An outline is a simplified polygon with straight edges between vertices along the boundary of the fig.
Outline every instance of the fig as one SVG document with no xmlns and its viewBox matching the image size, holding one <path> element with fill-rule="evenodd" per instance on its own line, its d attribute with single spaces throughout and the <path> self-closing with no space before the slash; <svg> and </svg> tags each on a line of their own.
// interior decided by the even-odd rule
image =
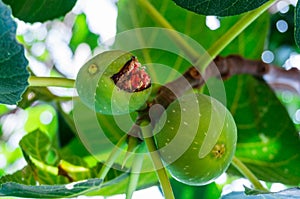
<svg viewBox="0 0 300 199">
<path fill-rule="evenodd" d="M 189 94 L 181 97 L 170 104 L 158 122 L 154 130 L 157 147 L 161 156 L 163 162 L 172 177 L 185 184 L 198 186 L 208 184 L 225 172 L 231 162 L 235 152 L 237 139 L 237 130 L 235 122 L 232 116 L 225 106 L 212 97 L 201 94 Z"/>
<path fill-rule="evenodd" d="M 97 55 L 84 64 L 78 73 L 76 80 L 76 88 L 79 96 L 86 106 L 94 110 L 103 114 L 114 115 L 118 115 L 132 112 L 137 110 L 144 105 L 149 96 L 151 89 L 151 79 L 144 67 L 142 67 L 137 58 L 130 53 L 118 50 L 114 50 L 110 51 L 107 51 Z"/>
</svg>

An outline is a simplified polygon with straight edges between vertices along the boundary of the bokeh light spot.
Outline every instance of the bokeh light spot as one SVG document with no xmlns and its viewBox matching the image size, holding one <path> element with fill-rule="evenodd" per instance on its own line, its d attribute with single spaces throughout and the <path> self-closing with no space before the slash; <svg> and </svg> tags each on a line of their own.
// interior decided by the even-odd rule
<svg viewBox="0 0 300 199">
<path fill-rule="evenodd" d="M 263 52 L 261 56 L 262 61 L 266 63 L 270 63 L 274 60 L 274 56 L 273 52 L 272 52 L 268 50 L 267 50 Z"/>
<path fill-rule="evenodd" d="M 276 22 L 276 26 L 279 32 L 283 33 L 287 31 L 288 29 L 288 25 L 286 21 L 284 20 L 280 20 Z"/>
<path fill-rule="evenodd" d="M 41 113 L 40 118 L 40 122 L 43 124 L 47 125 L 51 123 L 53 119 L 53 114 L 49 111 L 45 111 Z"/>
</svg>

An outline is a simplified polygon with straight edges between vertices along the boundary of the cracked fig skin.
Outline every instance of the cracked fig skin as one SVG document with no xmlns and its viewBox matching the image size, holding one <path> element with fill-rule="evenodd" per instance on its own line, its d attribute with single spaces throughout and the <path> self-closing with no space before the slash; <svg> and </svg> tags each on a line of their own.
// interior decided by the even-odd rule
<svg viewBox="0 0 300 199">
<path fill-rule="evenodd" d="M 147 100 L 151 90 L 151 81 L 150 76 L 146 73 L 145 68 L 141 66 L 136 57 L 129 53 L 118 50 L 113 50 L 111 51 L 107 51 L 97 55 L 84 64 L 77 75 L 76 82 L 76 88 L 80 98 L 86 106 L 94 110 L 103 114 L 113 115 L 117 115 L 129 113 L 138 110 Z"/>
<path fill-rule="evenodd" d="M 167 169 L 174 178 L 183 183 L 190 185 L 198 186 L 208 184 L 225 172 L 231 162 L 235 152 L 237 137 L 237 129 L 233 118 L 229 111 L 219 102 L 215 99 L 209 96 L 201 94 L 189 94 L 182 97 L 171 103 L 159 121 L 154 130 L 157 147 L 162 158 L 163 162 Z"/>
</svg>

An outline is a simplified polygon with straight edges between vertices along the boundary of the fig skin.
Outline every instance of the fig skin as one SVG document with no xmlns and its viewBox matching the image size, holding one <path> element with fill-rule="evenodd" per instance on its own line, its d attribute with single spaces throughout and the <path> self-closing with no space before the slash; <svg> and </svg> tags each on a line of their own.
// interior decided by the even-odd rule
<svg viewBox="0 0 300 199">
<path fill-rule="evenodd" d="M 137 89 L 130 92 L 119 87 L 114 81 L 112 77 L 120 72 L 126 63 L 127 63 L 135 57 L 130 53 L 118 50 L 111 50 L 113 51 L 108 51 L 98 54 L 83 65 L 78 74 L 76 80 L 76 88 L 80 98 L 85 105 L 99 113 L 111 115 L 119 115 L 129 113 L 137 110 L 144 105 L 150 94 L 151 90 L 150 83 L 139 90 Z M 123 81 L 126 80 L 123 74 Z M 142 69 L 144 75 L 146 72 Z M 138 64 L 137 60 L 133 60 Z M 147 78 L 151 79 L 148 75 Z"/>
<path fill-rule="evenodd" d="M 201 94 L 190 94 L 182 97 L 170 104 L 165 113 L 160 119 L 154 130 L 157 147 L 164 164 L 172 177 L 185 184 L 189 185 L 198 186 L 208 184 L 225 172 L 229 166 L 235 153 L 237 138 L 237 128 L 234 120 L 227 108 L 215 99 L 209 96 Z"/>
</svg>

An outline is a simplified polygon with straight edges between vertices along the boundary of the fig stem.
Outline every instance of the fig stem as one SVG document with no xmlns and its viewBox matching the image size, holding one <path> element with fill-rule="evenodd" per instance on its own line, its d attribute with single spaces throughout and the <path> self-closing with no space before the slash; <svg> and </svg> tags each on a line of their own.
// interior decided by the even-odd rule
<svg viewBox="0 0 300 199">
<path fill-rule="evenodd" d="M 235 156 L 234 156 L 232 161 L 232 165 L 245 177 L 252 183 L 255 189 L 268 192 L 268 190 L 262 185 L 258 179 L 246 165 L 240 160 Z"/>
<path fill-rule="evenodd" d="M 175 199 L 170 182 L 165 168 L 162 162 L 159 154 L 156 147 L 153 135 L 152 136 L 153 129 L 149 122 L 143 121 L 140 126 L 142 131 L 143 137 L 149 152 L 155 169 L 162 188 L 162 190 L 166 199 Z"/>
<path fill-rule="evenodd" d="M 73 88 L 75 87 L 75 80 L 71 79 L 64 78 L 60 77 L 44 77 L 30 76 L 28 80 L 29 84 L 29 86 L 36 87 L 50 87 L 50 86 L 54 87 L 58 87 Z"/>
<path fill-rule="evenodd" d="M 107 159 L 103 165 L 100 171 L 97 176 L 99 178 L 104 180 L 105 177 L 114 163 L 117 158 L 121 153 L 126 146 L 127 144 L 127 140 L 128 136 L 126 133 L 118 142 L 115 146 Z"/>
<path fill-rule="evenodd" d="M 126 193 L 126 199 L 131 199 L 135 190 L 137 186 L 140 173 L 142 168 L 144 157 L 145 156 L 141 153 L 144 151 L 145 151 L 145 144 L 143 143 L 141 144 L 140 144 L 136 154 L 133 155 L 135 155 L 134 158 L 131 171 L 130 173 L 129 180 Z"/>
</svg>

